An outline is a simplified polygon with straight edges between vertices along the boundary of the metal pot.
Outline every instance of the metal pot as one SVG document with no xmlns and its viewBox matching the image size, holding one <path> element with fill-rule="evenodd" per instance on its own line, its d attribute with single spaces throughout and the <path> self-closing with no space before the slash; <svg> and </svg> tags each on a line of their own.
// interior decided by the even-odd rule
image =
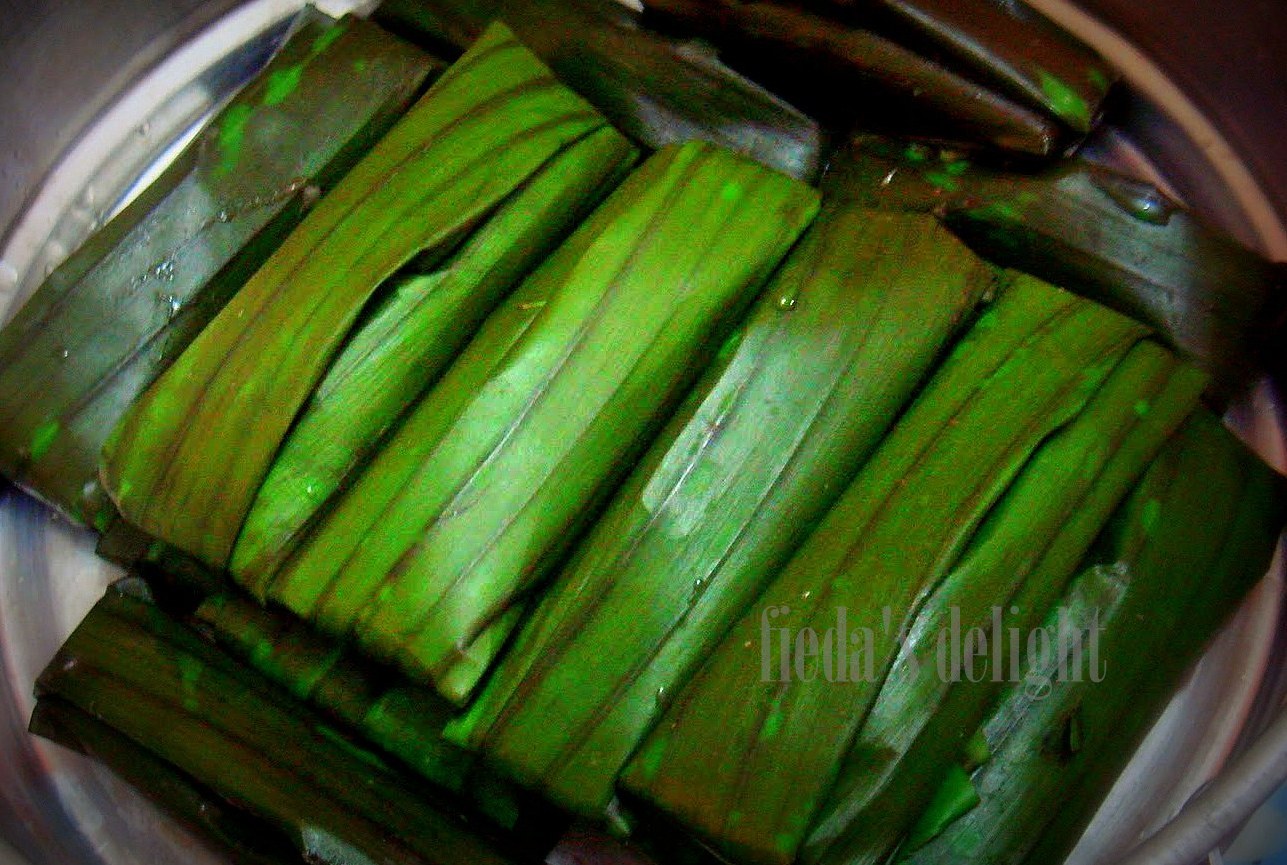
<svg viewBox="0 0 1287 865">
<path fill-rule="evenodd" d="M 299 0 L 70 0 L 59 5 L 28 1 L 3 8 L 0 59 L 0 322 L 74 248 L 195 131 L 204 117 L 262 65 L 283 37 Z M 1096 47 L 1124 72 L 1131 90 L 1096 145 L 1099 156 L 1165 183 L 1175 194 L 1244 241 L 1276 258 L 1287 259 L 1287 82 L 1275 51 L 1287 41 L 1287 11 L 1272 0 L 1244 0 L 1231 4 L 1178 0 L 1159 8 L 1120 0 L 1029 0 L 1033 5 Z M 12 487 L 0 487 L 0 865 L 8 862 L 4 839 L 34 863 L 216 862 L 216 858 L 98 765 L 25 734 L 34 677 L 117 571 L 93 556 L 93 540 Z M 1271 725 L 1286 693 L 1283 556 L 1212 647 L 1134 759 L 1069 862 L 1112 862 L 1161 827 L 1169 827 L 1142 861 L 1195 863 L 1236 828 L 1287 773 L 1287 724 Z M 1267 381 L 1229 414 L 1229 422 L 1282 470 L 1287 463 L 1283 401 L 1274 382 Z M 550 861 L 572 861 L 574 848 L 604 862 L 611 854 L 602 839 L 578 835 Z M 352 0 L 335 0 L 322 10 L 340 15 L 360 5 Z M 1175 821 L 1186 801 L 1215 778 L 1208 794 Z"/>
</svg>

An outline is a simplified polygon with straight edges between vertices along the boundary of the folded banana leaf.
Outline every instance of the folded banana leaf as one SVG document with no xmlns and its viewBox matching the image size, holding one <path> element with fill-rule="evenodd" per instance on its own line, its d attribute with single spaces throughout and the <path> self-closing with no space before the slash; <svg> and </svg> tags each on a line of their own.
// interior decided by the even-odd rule
<svg viewBox="0 0 1287 865">
<path fill-rule="evenodd" d="M 1206 366 L 1213 375 L 1217 396 L 1226 397 L 1245 388 L 1279 347 L 1268 336 L 1287 314 L 1287 272 L 1180 209 L 1166 215 L 1168 204 L 1151 187 L 1105 172 L 1087 171 L 1050 179 L 1053 194 L 1017 199 L 1010 210 L 1005 203 L 960 206 L 945 213 L 946 224 L 974 248 L 995 261 L 1044 275 L 1149 324 L 1180 350 Z"/>
<path fill-rule="evenodd" d="M 894 658 L 900 637 L 967 547 L 980 525 L 1046 437 L 1076 418 L 1129 348 L 1142 337 L 1143 328 L 1120 315 L 1028 277 L 1019 275 L 964 337 L 836 504 L 755 604 L 730 631 L 673 703 L 628 766 L 622 780 L 630 792 L 681 820 L 735 861 L 781 865 L 793 861 Z M 801 646 L 794 662 L 788 644 Z M 857 637 L 855 650 L 841 632 Z"/>
<path fill-rule="evenodd" d="M 310 214 L 162 376 L 129 409 L 106 443 L 102 466 L 103 484 L 126 519 L 150 534 L 191 553 L 216 568 L 225 567 L 250 506 L 290 426 L 378 286 L 415 256 L 427 268 L 442 260 L 484 222 L 513 191 L 562 150 L 607 126 L 601 115 L 565 87 L 501 25 L 495 25 L 463 56 Z"/>
<path fill-rule="evenodd" d="M 231 569 L 239 582 L 262 601 L 267 582 L 291 553 L 308 525 L 372 452 L 406 407 L 441 373 L 503 296 L 580 222 L 598 200 L 627 173 L 638 154 L 616 130 L 604 128 L 569 146 L 518 188 L 451 258 L 432 272 L 401 281 L 344 346 L 293 425 L 254 500 L 233 551 Z"/>
<path fill-rule="evenodd" d="M 800 180 L 813 181 L 823 165 L 823 136 L 815 121 L 730 69 L 697 45 L 666 37 L 642 27 L 635 12 L 615 0 L 384 0 L 372 15 L 375 21 L 414 41 L 442 50 L 466 48 L 490 21 L 500 17 L 567 83 L 635 140 L 653 149 L 698 138 L 733 149 Z"/>
<path fill-rule="evenodd" d="M 227 592 L 206 597 L 196 610 L 192 617 L 210 630 L 216 642 L 228 652 L 300 701 L 310 702 L 337 720 L 351 727 L 357 727 L 370 706 L 391 683 L 388 674 L 382 675 L 371 665 L 355 659 L 344 647 L 317 634 L 289 614 L 263 607 L 237 594 Z M 431 779 L 446 786 L 460 787 L 452 780 L 461 773 L 449 771 Z"/>
<path fill-rule="evenodd" d="M 196 611 L 195 619 L 211 629 L 219 645 L 299 700 L 311 703 L 385 755 L 392 756 L 433 783 L 463 797 L 481 815 L 515 838 L 534 839 L 535 846 L 552 847 L 567 822 L 556 810 L 531 793 L 521 791 L 486 768 L 476 756 L 443 739 L 442 731 L 454 708 L 433 691 L 407 683 L 396 672 L 365 661 L 349 649 L 318 634 L 288 612 L 267 609 L 240 595 L 229 593 L 207 598 Z"/>
<path fill-rule="evenodd" d="M 620 490 L 568 568 L 554 581 L 477 699 L 448 733 L 477 748 L 513 776 L 586 816 L 601 817 L 611 798 L 618 771 L 677 691 L 852 478 L 978 300 L 992 285 L 994 274 L 927 217 L 875 214 L 849 205 L 825 210 L 780 270 L 743 326 Z"/>
<path fill-rule="evenodd" d="M 863 135 L 834 160 L 823 188 L 831 195 L 852 199 L 872 208 L 937 212 L 954 232 L 985 258 L 1030 272 L 1113 307 L 1144 322 L 1213 376 L 1213 395 L 1221 400 L 1243 389 L 1278 351 L 1271 343 L 1287 315 L 1287 271 L 1207 225 L 1149 185 L 1095 165 L 1073 160 L 1042 172 L 1026 174 L 1001 172 L 968 162 L 960 154 Z"/>
<path fill-rule="evenodd" d="M 140 792 L 172 818 L 202 839 L 215 851 L 242 865 L 299 865 L 300 857 L 296 847 L 275 827 L 232 806 L 213 791 L 137 744 L 119 732 L 65 701 L 54 697 L 43 697 L 37 701 L 29 725 L 30 732 L 99 761 Z"/>
<path fill-rule="evenodd" d="M 371 13 L 371 20 L 390 31 L 418 44 L 434 46 L 434 52 L 440 56 L 452 57 L 466 50 L 490 24 L 499 17 L 503 0 L 382 0 Z"/>
<path fill-rule="evenodd" d="M 115 512 L 98 487 L 97 461 L 105 439 L 128 405 L 170 364 L 301 219 L 317 192 L 329 190 L 410 104 L 426 79 L 440 70 L 438 62 L 366 22 L 350 18 L 334 24 L 311 13 L 260 76 L 218 113 L 207 129 L 145 193 L 56 269 L 0 334 L 0 470 L 71 517 L 104 530 Z"/>
<path fill-rule="evenodd" d="M 514 626 L 523 597 L 554 565 L 664 420 L 732 323 L 816 213 L 818 196 L 810 188 L 723 149 L 696 142 L 659 151 L 642 166 L 496 311 L 446 374 L 410 412 L 405 422 L 269 586 L 269 597 L 337 637 L 355 636 L 363 647 L 459 701 L 466 696 Z"/>
<path fill-rule="evenodd" d="M 647 8 L 670 25 L 714 42 L 723 61 L 829 124 L 845 129 L 862 128 L 951 142 L 957 146 L 995 151 L 1031 158 L 1057 156 L 1070 142 L 1065 127 L 1050 117 L 993 90 L 930 56 L 898 43 L 882 32 L 849 26 L 790 4 L 715 0 L 650 0 Z"/>
<path fill-rule="evenodd" d="M 969 778 L 979 802 L 917 850 L 906 850 L 900 861 L 915 863 L 1042 863 L 1062 861 L 1131 754 L 1209 638 L 1268 567 L 1287 515 L 1285 482 L 1250 453 L 1209 414 L 1199 413 L 1171 440 L 1090 553 L 1083 572 L 1045 622 L 1048 634 L 1056 635 L 1062 620 L 1078 630 L 1082 642 L 1049 640 L 1054 650 L 1029 656 L 1024 681 L 1012 686 L 981 727 L 987 755 Z M 1092 655 L 1091 632 L 1099 641 Z"/>
<path fill-rule="evenodd" d="M 798 0 L 797 5 L 842 21 L 874 29 L 931 55 L 943 54 L 969 74 L 1009 96 L 1058 119 L 1076 132 L 1087 133 L 1096 119 L 1116 72 L 1091 50 L 1025 4 L 987 0 Z"/>
<path fill-rule="evenodd" d="M 802 858 L 809 862 L 884 863 L 934 795 L 938 779 L 959 759 L 969 733 L 977 728 L 1004 685 L 1023 673 L 1012 661 L 1008 634 L 1028 635 L 1052 607 L 1116 507 L 1167 440 L 1196 408 L 1206 378 L 1159 345 L 1145 340 L 1131 350 L 1078 417 L 1043 444 L 976 533 L 967 550 L 928 597 L 908 629 L 880 691 L 849 748 L 837 780 L 816 819 Z M 943 663 L 941 634 L 966 634 L 979 627 L 990 642 L 986 656 L 964 673 Z"/>
<path fill-rule="evenodd" d="M 334 863 L 505 863 L 513 860 L 460 814 L 458 805 L 352 742 L 268 682 L 144 600 L 113 588 L 79 625 L 36 682 L 40 697 L 57 697 L 111 727 L 141 747 L 283 833 L 307 861 Z"/>
</svg>

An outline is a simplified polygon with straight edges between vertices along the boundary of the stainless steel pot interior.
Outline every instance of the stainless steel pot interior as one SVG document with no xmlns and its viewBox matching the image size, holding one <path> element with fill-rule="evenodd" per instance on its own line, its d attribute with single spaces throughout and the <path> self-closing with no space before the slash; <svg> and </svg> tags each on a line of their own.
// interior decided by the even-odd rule
<svg viewBox="0 0 1287 865">
<path fill-rule="evenodd" d="M 76 1 L 65 19 L 28 1 L 32 8 L 5 11 L 0 18 L 20 24 L 0 38 L 0 117 L 11 118 L 0 130 L 0 320 L 36 287 L 47 271 L 106 219 L 211 111 L 262 65 L 283 36 L 298 0 Z M 117 571 L 94 557 L 91 536 L 58 520 L 31 498 L 9 487 L 0 491 L 0 834 L 38 863 L 214 862 L 212 855 L 97 765 L 25 735 L 33 678 Z M 1070 861 L 1080 864 L 1111 861 L 1161 826 L 1276 714 L 1286 682 L 1272 675 L 1287 648 L 1287 628 L 1281 628 L 1284 592 L 1282 557 L 1219 639 L 1153 731 Z M 1122 67 L 1136 94 L 1097 143 L 1099 157 L 1157 177 L 1241 238 L 1278 257 L 1287 259 L 1287 236 L 1279 214 L 1287 211 L 1287 183 L 1265 182 L 1238 155 L 1244 141 L 1226 138 L 1192 98 L 1130 42 L 1066 0 L 1030 0 L 1034 5 L 1090 42 Z M 1287 465 L 1281 397 L 1268 381 L 1232 413 L 1229 421 L 1281 468 Z M 1229 777 L 1242 782 L 1199 816 L 1219 814 L 1224 832 L 1242 816 L 1225 807 L 1279 770 L 1287 742 L 1269 741 Z M 128 20 L 112 54 L 96 43 L 81 65 L 47 78 L 54 56 L 74 56 L 94 34 L 67 35 L 88 20 L 102 32 Z M 549 861 L 616 861 L 621 852 L 592 836 L 576 836 Z M 1204 857 L 1211 832 L 1168 848 L 1177 865 Z M 338 0 L 323 9 L 340 15 L 359 4 Z M 1110 8 L 1122 0 L 1088 3 L 1102 18 Z"/>
</svg>

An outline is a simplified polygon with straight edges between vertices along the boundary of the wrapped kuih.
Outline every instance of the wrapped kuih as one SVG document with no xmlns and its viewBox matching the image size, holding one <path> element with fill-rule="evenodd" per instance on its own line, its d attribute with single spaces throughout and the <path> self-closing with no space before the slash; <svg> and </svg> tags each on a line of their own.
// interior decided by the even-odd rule
<svg viewBox="0 0 1287 865">
<path fill-rule="evenodd" d="M 733 149 L 800 180 L 812 181 L 823 165 L 823 136 L 816 122 L 754 83 L 736 73 L 695 44 L 670 38 L 640 26 L 637 13 L 615 0 L 383 0 L 372 16 L 382 25 L 436 51 L 464 50 L 492 20 L 501 19 L 565 81 L 635 140 L 653 149 L 698 138 Z"/>
<path fill-rule="evenodd" d="M 396 686 L 395 677 L 354 655 L 352 651 L 308 628 L 302 621 L 286 612 L 264 607 L 236 594 L 226 593 L 205 598 L 194 614 L 196 620 L 208 626 L 219 645 L 299 700 L 309 702 L 339 722 L 362 733 L 384 751 L 392 750 L 365 728 L 368 715 L 377 722 L 380 714 L 371 712 L 383 693 Z M 456 793 L 463 790 L 472 757 L 436 736 L 427 736 L 416 753 L 406 755 L 429 780 Z M 425 701 L 420 721 L 426 729 L 441 726 L 451 712 L 450 705 L 440 699 Z"/>
<path fill-rule="evenodd" d="M 491 840 L 463 817 L 457 801 L 437 794 L 415 777 L 394 768 L 327 725 L 320 718 L 147 601 L 113 587 L 78 626 L 36 682 L 39 697 L 59 699 L 97 720 L 281 833 L 306 861 L 328 863 L 378 862 L 393 865 L 457 865 L 461 862 L 500 865 L 514 860 L 499 839 Z"/>
<path fill-rule="evenodd" d="M 1221 399 L 1241 390 L 1273 356 L 1273 331 L 1287 316 L 1287 272 L 1176 205 L 1154 187 L 1102 167 L 1075 160 L 1032 174 L 1002 172 L 971 163 L 956 153 L 862 135 L 834 160 L 824 187 L 828 194 L 880 209 L 934 212 L 978 253 L 995 262 L 1028 271 L 1140 319 L 1213 376 L 1213 393 Z"/>
<path fill-rule="evenodd" d="M 950 773 L 958 794 L 939 796 L 941 804 L 956 799 L 962 807 L 926 812 L 918 833 L 907 840 L 897 861 L 918 865 L 977 863 L 981 865 L 1035 865 L 1063 861 L 1138 744 L 1210 637 L 1269 567 L 1287 512 L 1284 481 L 1247 450 L 1211 415 L 1199 411 L 1166 446 L 1095 545 L 1082 570 L 1044 622 L 1053 652 L 1029 658 L 1022 681 L 1013 684 L 981 725 L 961 734 L 978 742 L 976 759 Z M 1057 638 L 1061 628 L 1071 635 L 1063 643 Z"/>
<path fill-rule="evenodd" d="M 113 728 L 64 700 L 46 696 L 37 701 L 29 725 L 30 732 L 99 761 L 140 792 L 172 818 L 239 865 L 299 865 L 300 857 L 296 846 L 276 827 L 231 805 L 212 790 Z"/>
<path fill-rule="evenodd" d="M 1273 345 L 1271 334 L 1287 312 L 1287 271 L 1181 210 L 1151 186 L 1104 170 L 1065 170 L 1027 188 L 1031 195 L 966 202 L 945 212 L 945 223 L 971 246 L 996 262 L 1040 274 L 1147 323 L 1179 349 L 1209 369 L 1222 399 L 1246 387 L 1281 346 Z"/>
<path fill-rule="evenodd" d="M 602 116 L 564 86 L 499 24 L 459 60 L 310 214 L 170 367 L 130 408 L 106 442 L 102 466 L 103 483 L 125 518 L 144 531 L 219 568 L 226 566 L 243 522 L 286 434 L 380 284 L 414 258 L 425 268 L 442 262 L 534 174 L 569 147 L 607 128 Z"/>
<path fill-rule="evenodd" d="M 1117 72 L 1093 51 L 1025 4 L 987 0 L 800 0 L 797 4 L 832 18 L 888 33 L 898 41 L 923 47 L 924 53 L 944 55 L 966 74 L 1031 107 L 1053 117 L 1077 133 L 1090 131 Z"/>
<path fill-rule="evenodd" d="M 649 0 L 648 9 L 671 26 L 711 40 L 720 48 L 720 57 L 730 65 L 832 125 L 847 129 L 856 125 L 1031 158 L 1055 156 L 1064 149 L 1068 136 L 1063 126 L 1050 117 L 984 85 L 939 61 L 936 56 L 921 54 L 876 30 L 853 27 L 821 16 L 795 3 L 744 3 L 739 0 Z"/>
<path fill-rule="evenodd" d="M 369 652 L 428 682 L 455 701 L 468 695 L 512 628 L 528 592 L 558 561 L 617 480 L 656 432 L 702 365 L 817 211 L 818 197 L 812 189 L 731 152 L 700 142 L 660 150 L 639 168 L 493 314 L 439 382 L 409 411 L 405 421 L 269 585 L 267 596 L 336 637 L 354 637 Z"/>
<path fill-rule="evenodd" d="M 964 552 L 985 518 L 1017 482 L 1045 439 L 1079 417 L 1145 329 L 1127 318 L 1021 274 L 964 336 L 835 505 L 747 613 L 729 631 L 673 702 L 627 767 L 622 779 L 629 792 L 683 822 L 735 862 L 780 865 L 794 861 L 836 778 L 844 755 L 896 657 L 899 637 Z M 808 627 L 819 637 L 829 631 L 869 629 L 860 669 L 836 668 L 833 661 L 850 655 L 814 645 L 813 675 L 796 675 L 809 659 L 793 660 L 777 647 L 779 635 Z"/>
<path fill-rule="evenodd" d="M 554 581 L 477 699 L 449 730 L 517 778 L 585 816 L 601 817 L 613 793 L 616 774 L 677 691 L 851 479 L 995 277 L 993 272 L 926 216 L 876 214 L 850 205 L 825 209 L 792 253 L 749 316 L 621 489 L 567 568 Z"/>
<path fill-rule="evenodd" d="M 206 129 L 144 193 L 54 271 L 0 333 L 0 471 L 74 518 L 105 530 L 115 511 L 98 487 L 98 459 L 107 435 L 132 401 L 170 364 L 301 219 L 313 197 L 330 189 L 365 151 L 394 123 L 441 64 L 374 26 L 352 17 L 334 24 L 312 12 L 260 75 L 217 114 Z"/>
<path fill-rule="evenodd" d="M 194 617 L 212 630 L 219 645 L 298 699 L 314 705 L 383 753 L 397 759 L 433 783 L 459 796 L 503 831 L 551 846 L 566 823 L 554 808 L 534 794 L 516 788 L 483 765 L 477 756 L 445 740 L 441 732 L 455 708 L 433 690 L 406 682 L 398 673 L 363 660 L 349 649 L 317 633 L 286 611 L 265 608 L 236 593 L 209 596 L 197 609 Z"/>
<path fill-rule="evenodd" d="M 375 449 L 384 433 L 449 363 L 504 294 L 552 248 L 630 168 L 638 154 L 615 130 L 603 128 L 566 148 L 517 188 L 450 258 L 431 272 L 396 282 L 383 301 L 349 339 L 295 421 L 254 500 L 234 549 L 230 567 L 239 582 L 262 600 L 267 582 L 291 553 L 317 514 Z"/>
<path fill-rule="evenodd" d="M 1146 340 L 1135 345 L 1076 418 L 1044 442 L 977 530 L 966 549 L 919 606 L 871 708 L 859 727 L 804 848 L 803 861 L 855 865 L 883 863 L 931 800 L 940 778 L 957 760 L 1003 686 L 988 663 L 1010 657 L 1009 633 L 1028 635 L 1052 607 L 1112 513 L 1167 440 L 1196 408 L 1206 377 L 1162 347 Z M 940 634 L 962 634 L 981 627 L 990 639 L 988 656 L 968 676 L 942 672 Z M 1003 661 L 996 674 L 1006 679 L 1023 673 Z"/>
</svg>

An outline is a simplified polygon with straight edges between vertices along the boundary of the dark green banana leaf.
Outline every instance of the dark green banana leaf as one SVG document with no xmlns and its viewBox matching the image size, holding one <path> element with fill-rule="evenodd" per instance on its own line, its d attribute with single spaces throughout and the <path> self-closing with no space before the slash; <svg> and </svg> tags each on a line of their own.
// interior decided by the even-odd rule
<svg viewBox="0 0 1287 865">
<path fill-rule="evenodd" d="M 549 850 L 568 821 L 558 811 L 533 794 L 520 790 L 485 767 L 478 757 L 443 739 L 442 730 L 455 708 L 431 690 L 408 683 L 397 672 L 372 663 L 313 630 L 286 611 L 265 608 L 232 592 L 208 597 L 196 610 L 195 619 L 211 629 L 219 645 L 298 699 L 314 705 L 378 751 L 400 761 L 432 783 L 455 794 L 513 838 Z"/>
<path fill-rule="evenodd" d="M 1087 162 L 1071 161 L 1038 173 L 1005 172 L 969 162 L 958 153 L 864 135 L 834 159 L 823 187 L 830 194 L 882 209 L 935 212 L 978 253 L 998 263 L 1030 272 L 1136 317 L 1213 376 L 1212 394 L 1219 402 L 1244 389 L 1277 354 L 1287 311 L 1287 272 L 1175 204 L 1152 186 Z"/>
<path fill-rule="evenodd" d="M 1089 131 L 1101 111 L 1102 103 L 1118 73 L 1094 52 L 1027 5 L 986 0 L 797 0 L 799 5 L 846 22 L 889 33 L 893 38 L 933 55 L 946 55 L 949 63 L 963 67 L 968 74 L 1081 133 Z"/>
<path fill-rule="evenodd" d="M 468 47 L 490 20 L 503 19 L 555 72 L 636 141 L 653 148 L 699 138 L 733 149 L 798 179 L 812 181 L 822 169 L 824 140 L 818 123 L 716 60 L 709 51 L 689 41 L 672 39 L 641 26 L 636 13 L 616 0 L 384 0 L 374 12 L 374 20 L 414 41 L 441 50 Z"/>
<path fill-rule="evenodd" d="M 488 836 L 484 825 L 468 822 L 458 804 L 353 742 L 254 672 L 142 599 L 119 589 L 111 589 L 83 620 L 36 682 L 38 695 L 62 699 L 283 833 L 306 860 L 332 863 L 373 862 L 408 865 L 512 862 L 502 839 Z"/>
<path fill-rule="evenodd" d="M 979 728 L 988 755 L 969 777 L 980 801 L 920 848 L 901 858 L 910 863 L 1045 863 L 1062 860 L 1134 750 L 1210 637 L 1269 566 L 1287 514 L 1287 490 L 1282 479 L 1252 454 L 1210 415 L 1201 411 L 1170 441 L 1089 554 L 1083 572 L 1045 621 L 1051 651 L 1030 655 L 1024 679 L 1010 688 Z M 1056 640 L 1062 616 L 1068 634 L 1078 631 L 1081 640 Z"/>
<path fill-rule="evenodd" d="M 115 512 L 98 485 L 98 458 L 106 437 L 131 402 L 177 357 L 301 219 L 316 194 L 329 190 L 406 109 L 428 77 L 441 71 L 440 63 L 370 24 L 353 18 L 329 25 L 322 16 L 310 15 L 258 78 L 235 97 L 154 185 L 59 267 L 0 333 L 0 470 L 71 517 L 104 530 Z"/>
<path fill-rule="evenodd" d="M 928 804 L 938 779 L 959 759 L 968 738 L 1006 683 L 1024 672 L 1012 660 L 1008 634 L 1028 634 L 1046 616 L 1114 510 L 1170 436 L 1196 408 L 1206 377 L 1155 343 L 1146 340 L 1134 346 L 1077 418 L 1046 440 L 989 515 L 962 556 L 925 601 L 900 646 L 899 653 L 845 757 L 837 781 L 815 822 L 803 858 L 809 862 L 883 863 Z M 989 643 L 984 657 L 964 670 L 945 656 L 944 634 L 954 635 L 954 646 L 977 627 Z"/>
<path fill-rule="evenodd" d="M 511 632 L 526 596 L 560 559 L 681 398 L 723 338 L 817 211 L 817 195 L 811 188 L 719 147 L 695 142 L 657 151 L 494 313 L 447 373 L 410 412 L 408 418 L 269 587 L 269 596 L 336 637 L 354 637 L 375 656 L 397 664 L 457 702 L 465 699 Z"/>
<path fill-rule="evenodd" d="M 994 90 L 941 61 L 938 52 L 921 53 L 893 39 L 884 30 L 853 27 L 819 15 L 797 3 L 744 3 L 737 0 L 652 0 L 647 8 L 670 25 L 714 42 L 722 60 L 842 132 L 857 128 L 945 141 L 964 148 L 1031 159 L 1058 156 L 1071 142 L 1066 127 L 1051 117 Z"/>
<path fill-rule="evenodd" d="M 964 337 L 830 512 L 749 611 L 739 620 L 672 704 L 622 776 L 627 790 L 688 824 L 727 855 L 745 863 L 792 863 L 839 772 L 841 761 L 895 658 L 899 638 L 963 552 L 985 518 L 1047 436 L 1078 416 L 1126 351 L 1143 336 L 1143 328 L 1123 317 L 1029 277 L 1019 276 Z M 830 630 L 832 650 L 819 643 Z M 843 632 L 859 638 L 852 649 Z M 790 645 L 801 647 L 792 661 Z"/>
<path fill-rule="evenodd" d="M 298 416 L 275 457 L 238 536 L 230 566 L 239 582 L 262 601 L 269 581 L 334 497 L 370 458 L 401 415 L 443 371 L 503 297 L 565 237 L 632 167 L 638 152 L 615 130 L 604 128 L 565 149 L 519 186 L 450 258 L 428 273 L 398 283 L 348 340 Z"/>
<path fill-rule="evenodd" d="M 213 791 L 106 724 L 64 700 L 46 696 L 38 700 L 29 723 L 30 732 L 99 761 L 144 795 L 167 815 L 194 833 L 218 852 L 241 865 L 299 865 L 300 857 L 295 845 L 275 827 L 234 807 Z"/>
<path fill-rule="evenodd" d="M 102 469 L 104 485 L 126 520 L 219 569 L 227 563 L 242 524 L 282 440 L 374 292 L 382 282 L 417 255 L 426 266 L 447 257 L 515 189 L 560 151 L 607 125 L 601 116 L 563 85 L 503 27 L 496 25 L 463 56 L 309 215 L 158 380 L 128 410 L 105 445 Z"/>
<path fill-rule="evenodd" d="M 876 214 L 850 205 L 825 209 L 771 283 L 745 323 L 617 494 L 576 557 L 547 592 L 480 696 L 451 731 L 516 777 L 586 816 L 601 817 L 613 793 L 615 776 L 664 707 L 853 477 L 993 280 L 993 273 L 927 217 Z"/>
</svg>

